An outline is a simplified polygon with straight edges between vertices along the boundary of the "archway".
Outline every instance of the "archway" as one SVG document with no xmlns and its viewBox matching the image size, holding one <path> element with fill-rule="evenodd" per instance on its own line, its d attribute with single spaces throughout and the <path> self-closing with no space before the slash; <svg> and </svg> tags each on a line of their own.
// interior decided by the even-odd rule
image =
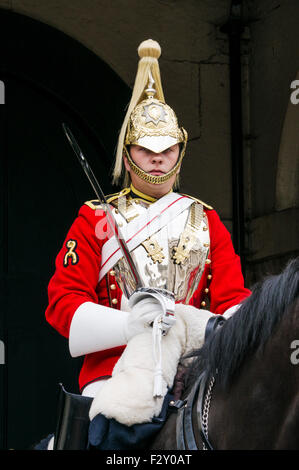
<svg viewBox="0 0 299 470">
<path fill-rule="evenodd" d="M 69 388 L 77 392 L 77 374 L 81 361 L 69 358 L 67 341 L 45 323 L 44 313 L 47 303 L 47 284 L 54 271 L 54 260 L 69 227 L 83 202 L 95 196 L 62 131 L 61 122 L 67 122 L 78 139 L 106 194 L 111 192 L 110 173 L 117 136 L 123 117 L 123 112 L 129 99 L 129 89 L 102 60 L 76 41 L 57 30 L 30 18 L 0 9 L 0 78 L 5 86 L 5 105 L 0 106 L 1 119 L 0 132 L 1 157 L 0 162 L 0 247 L 1 308 L 0 319 L 0 339 L 5 347 L 5 364 L 0 364 L 1 382 L 0 389 L 1 448 L 27 448 L 55 427 L 57 384 L 61 381 Z"/>
</svg>

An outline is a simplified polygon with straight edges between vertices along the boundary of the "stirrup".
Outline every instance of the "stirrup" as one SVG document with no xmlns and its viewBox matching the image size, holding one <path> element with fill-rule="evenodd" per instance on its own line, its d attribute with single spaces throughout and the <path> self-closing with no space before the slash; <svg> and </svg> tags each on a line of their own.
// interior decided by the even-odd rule
<svg viewBox="0 0 299 470">
<path fill-rule="evenodd" d="M 58 400 L 58 413 L 56 430 L 55 434 L 53 450 L 86 450 L 88 445 L 88 430 L 90 421 L 89 418 L 89 411 L 93 398 L 67 392 L 64 388 L 62 384 L 59 384 L 60 388 Z"/>
</svg>

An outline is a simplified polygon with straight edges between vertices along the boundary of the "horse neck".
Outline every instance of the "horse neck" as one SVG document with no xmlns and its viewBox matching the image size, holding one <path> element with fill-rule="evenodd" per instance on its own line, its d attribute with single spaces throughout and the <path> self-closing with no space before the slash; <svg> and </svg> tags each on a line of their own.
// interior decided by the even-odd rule
<svg viewBox="0 0 299 470">
<path fill-rule="evenodd" d="M 230 386 L 225 391 L 217 389 L 217 379 L 213 395 L 210 413 L 210 436 L 212 443 L 219 449 L 281 449 L 298 447 L 297 439 L 299 428 L 299 401 L 298 397 L 299 383 L 299 363 L 294 363 L 295 355 L 291 345 L 297 344 L 299 361 L 299 311 L 297 302 L 296 309 L 286 314 L 262 350 L 258 350 L 245 361 L 240 371 L 236 374 Z M 298 344 L 293 342 L 298 340 Z"/>
</svg>

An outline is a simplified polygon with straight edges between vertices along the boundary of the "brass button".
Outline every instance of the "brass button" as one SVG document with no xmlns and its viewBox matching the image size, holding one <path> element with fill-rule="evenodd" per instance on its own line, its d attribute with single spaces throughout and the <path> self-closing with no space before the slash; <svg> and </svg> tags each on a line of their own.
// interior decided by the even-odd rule
<svg viewBox="0 0 299 470">
<path fill-rule="evenodd" d="M 209 280 L 212 279 L 212 275 L 210 273 L 207 277 Z"/>
<path fill-rule="evenodd" d="M 209 247 L 211 245 L 208 243 L 204 243 L 204 245 L 203 243 L 204 247 Z"/>
<path fill-rule="evenodd" d="M 114 210 L 115 214 L 118 214 L 119 213 L 118 209 L 115 208 Z"/>
<path fill-rule="evenodd" d="M 202 307 L 205 307 L 206 306 L 206 302 L 204 301 L 202 301 L 201 304 Z"/>
<path fill-rule="evenodd" d="M 116 289 L 116 285 L 115 284 L 111 284 L 110 287 L 111 290 L 115 290 Z"/>
<path fill-rule="evenodd" d="M 111 276 L 115 276 L 115 271 L 113 270 L 111 270 L 110 273 Z"/>
<path fill-rule="evenodd" d="M 205 264 L 210 264 L 211 262 L 210 258 L 209 260 L 208 258 L 205 262 Z"/>
<path fill-rule="evenodd" d="M 207 225 L 206 227 L 205 225 L 203 228 L 203 231 L 207 231 L 208 229 Z"/>
<path fill-rule="evenodd" d="M 113 299 L 112 300 L 112 304 L 116 305 L 118 302 L 119 301 L 115 298 Z"/>
<path fill-rule="evenodd" d="M 207 289 L 206 287 L 204 290 L 205 293 L 208 293 L 209 291 L 208 287 Z"/>
</svg>

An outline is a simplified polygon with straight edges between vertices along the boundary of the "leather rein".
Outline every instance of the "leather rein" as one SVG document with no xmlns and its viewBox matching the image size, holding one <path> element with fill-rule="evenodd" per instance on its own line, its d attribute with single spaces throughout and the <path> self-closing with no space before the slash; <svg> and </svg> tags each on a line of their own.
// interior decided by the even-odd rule
<svg viewBox="0 0 299 470">
<path fill-rule="evenodd" d="M 179 400 L 172 405 L 173 407 L 177 408 L 178 413 L 176 423 L 176 435 L 177 449 L 180 450 L 214 450 L 209 440 L 208 433 L 208 417 L 211 399 L 212 389 L 215 381 L 214 377 L 209 377 L 205 371 L 199 376 L 186 400 Z M 209 319 L 205 333 L 205 340 L 224 324 L 225 320 L 222 316 L 218 315 Z M 192 415 L 193 408 L 197 399 L 197 410 L 196 410 L 198 429 L 203 445 L 202 449 L 198 447 L 193 430 Z"/>
<path fill-rule="evenodd" d="M 180 400 L 172 406 L 176 406 L 178 411 L 176 423 L 176 434 L 177 450 L 214 450 L 208 438 L 208 414 L 211 397 L 211 393 L 214 382 L 214 377 L 208 382 L 208 377 L 204 371 L 196 381 L 187 399 L 183 401 Z M 198 446 L 193 429 L 192 414 L 193 408 L 196 403 L 197 409 L 197 421 L 199 433 L 202 440 L 203 445 L 201 449 Z"/>
</svg>

